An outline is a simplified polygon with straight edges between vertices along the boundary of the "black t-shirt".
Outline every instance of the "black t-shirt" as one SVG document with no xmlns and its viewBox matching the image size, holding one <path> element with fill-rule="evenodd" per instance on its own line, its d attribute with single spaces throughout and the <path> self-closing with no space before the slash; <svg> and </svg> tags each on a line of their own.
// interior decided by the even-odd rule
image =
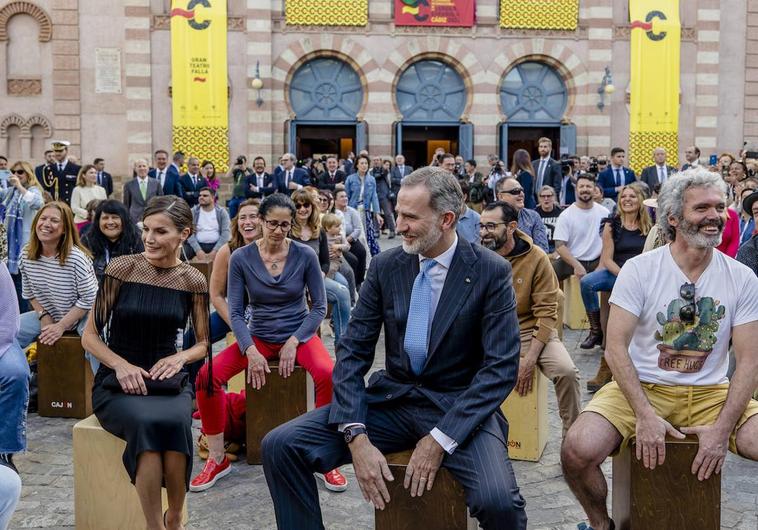
<svg viewBox="0 0 758 530">
<path fill-rule="evenodd" d="M 553 237 L 554 232 L 557 222 L 559 216 L 563 210 L 560 206 L 556 205 L 550 212 L 545 212 L 539 204 L 535 209 L 535 210 L 540 216 L 545 227 L 547 235 L 549 251 L 551 253 L 555 251 L 555 245 Z"/>
</svg>

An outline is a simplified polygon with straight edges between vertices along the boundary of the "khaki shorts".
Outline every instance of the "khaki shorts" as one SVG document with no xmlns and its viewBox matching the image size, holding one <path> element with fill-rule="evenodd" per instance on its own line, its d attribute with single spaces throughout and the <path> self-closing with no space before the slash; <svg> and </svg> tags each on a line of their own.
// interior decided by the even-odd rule
<svg viewBox="0 0 758 530">
<path fill-rule="evenodd" d="M 709 425 L 715 423 L 722 408 L 726 401 L 729 384 L 702 386 L 672 386 L 656 384 L 642 383 L 642 387 L 656 414 L 672 424 L 675 428 L 692 426 Z M 619 431 L 623 438 L 620 446 L 612 455 L 616 455 L 628 445 L 630 439 L 634 437 L 636 432 L 636 415 L 615 380 L 601 388 L 587 405 L 583 412 L 594 412 L 604 417 Z M 736 454 L 736 431 L 752 416 L 758 414 L 758 401 L 751 399 L 730 437 L 729 449 Z"/>
</svg>

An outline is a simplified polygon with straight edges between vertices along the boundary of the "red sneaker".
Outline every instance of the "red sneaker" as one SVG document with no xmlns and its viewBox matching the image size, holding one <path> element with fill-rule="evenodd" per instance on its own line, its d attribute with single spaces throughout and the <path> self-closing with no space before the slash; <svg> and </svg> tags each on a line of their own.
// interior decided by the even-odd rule
<svg viewBox="0 0 758 530">
<path fill-rule="evenodd" d="M 231 464 L 226 456 L 220 464 L 211 458 L 208 459 L 203 469 L 190 483 L 190 491 L 194 492 L 198 492 L 206 490 L 213 486 L 217 480 L 229 474 L 232 471 Z"/>
<path fill-rule="evenodd" d="M 323 480 L 326 488 L 331 491 L 338 492 L 344 492 L 347 488 L 347 481 L 337 468 L 324 474 L 316 473 L 316 476 Z"/>
</svg>

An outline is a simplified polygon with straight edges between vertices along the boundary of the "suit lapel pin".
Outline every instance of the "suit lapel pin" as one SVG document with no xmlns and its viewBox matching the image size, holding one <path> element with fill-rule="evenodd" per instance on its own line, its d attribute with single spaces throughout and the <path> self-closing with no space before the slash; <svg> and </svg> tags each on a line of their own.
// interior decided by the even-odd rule
<svg viewBox="0 0 758 530">
<path fill-rule="evenodd" d="M 466 283 L 471 283 L 471 279 L 468 277 L 466 277 L 465 280 Z"/>
</svg>

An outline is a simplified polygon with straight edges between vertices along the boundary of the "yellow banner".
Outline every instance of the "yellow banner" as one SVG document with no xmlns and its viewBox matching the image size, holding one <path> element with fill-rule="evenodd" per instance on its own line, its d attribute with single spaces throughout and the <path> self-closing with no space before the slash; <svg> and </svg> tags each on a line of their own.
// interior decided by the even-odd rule
<svg viewBox="0 0 758 530">
<path fill-rule="evenodd" d="M 516 29 L 535 29 L 576 30 L 578 22 L 579 0 L 500 0 L 500 27 Z"/>
<path fill-rule="evenodd" d="M 218 171 L 226 171 L 229 154 L 228 125 L 227 48 L 227 0 L 172 0 L 171 19 L 173 146 L 188 156 L 213 161 Z"/>
<path fill-rule="evenodd" d="M 657 147 L 664 147 L 669 155 L 668 163 L 676 165 L 678 157 L 678 130 L 680 87 L 680 42 L 681 26 L 679 16 L 679 0 L 629 0 L 631 27 L 630 146 L 630 165 L 636 172 L 652 163 L 652 151 Z"/>
<path fill-rule="evenodd" d="M 366 26 L 368 22 L 368 0 L 286 0 L 285 7 L 285 17 L 287 25 L 312 25 L 335 26 Z"/>
</svg>

